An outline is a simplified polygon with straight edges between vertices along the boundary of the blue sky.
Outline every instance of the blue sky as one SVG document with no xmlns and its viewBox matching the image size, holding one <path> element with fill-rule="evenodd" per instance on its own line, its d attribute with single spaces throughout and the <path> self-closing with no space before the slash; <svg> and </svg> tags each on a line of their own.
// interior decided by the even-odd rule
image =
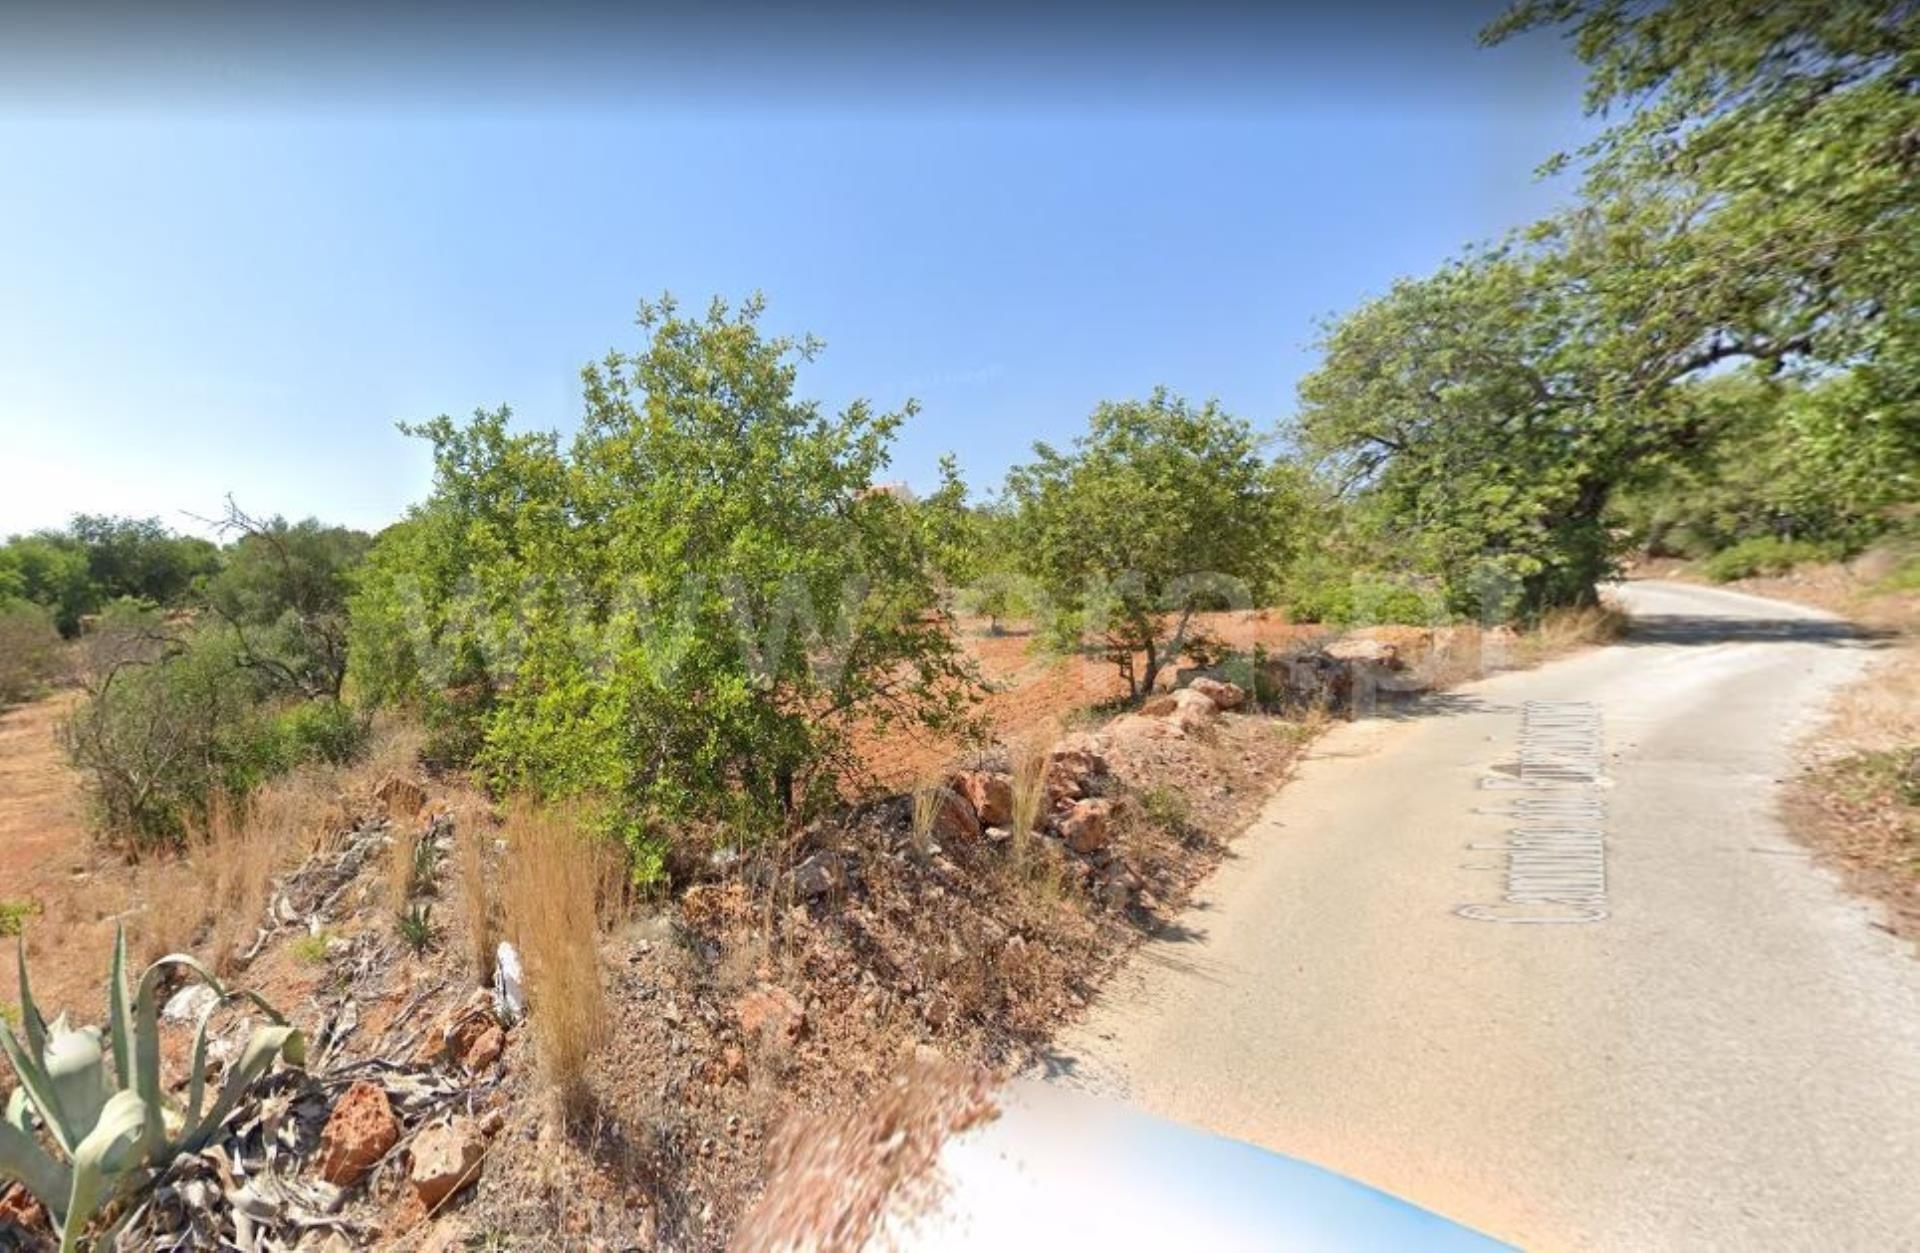
<svg viewBox="0 0 1920 1253">
<path fill-rule="evenodd" d="M 776 33 L 737 46 L 713 29 L 656 43 L 637 69 L 582 34 L 538 76 L 516 78 L 513 39 L 453 48 L 421 72 L 264 34 L 208 74 L 199 45 L 130 36 L 116 49 L 67 31 L 62 45 L 0 57 L 0 270 L 1 533 L 60 523 L 74 511 L 155 514 L 186 530 L 231 490 L 248 509 L 383 526 L 426 492 L 428 459 L 393 423 L 507 402 L 525 425 L 572 427 L 581 362 L 640 340 L 631 318 L 638 298 L 670 290 L 689 303 L 764 291 L 774 329 L 814 331 L 828 346 L 802 383 L 825 403 L 921 401 L 896 450 L 895 477 L 925 485 L 939 452 L 954 450 L 975 487 L 991 488 L 1036 438 L 1069 440 L 1095 402 L 1168 386 L 1270 426 L 1289 415 L 1319 319 L 1553 207 L 1571 188 L 1533 180 L 1534 165 L 1583 136 L 1579 68 L 1550 35 L 1483 51 L 1474 35 L 1488 11 L 1375 8 L 1337 18 L 1181 28 L 1177 39 L 1122 19 L 1099 49 L 1067 25 L 1024 39 L 917 30 L 784 52 Z"/>
</svg>

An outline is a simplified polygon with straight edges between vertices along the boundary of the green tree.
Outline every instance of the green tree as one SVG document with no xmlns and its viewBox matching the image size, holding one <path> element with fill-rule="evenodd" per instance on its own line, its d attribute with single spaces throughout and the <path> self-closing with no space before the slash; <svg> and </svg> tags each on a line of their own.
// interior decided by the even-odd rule
<svg viewBox="0 0 1920 1253">
<path fill-rule="evenodd" d="M 49 610 L 61 634 L 70 638 L 78 633 L 83 617 L 96 612 L 103 602 L 101 590 L 91 577 L 86 551 L 74 540 L 58 532 L 43 532 L 12 538 L 0 552 L 0 561 L 9 570 L 9 581 L 19 596 Z"/>
<path fill-rule="evenodd" d="M 1650 317 L 1642 338 L 1660 337 L 1704 356 L 1738 357 L 1756 343 L 1836 361 L 1897 356 L 1910 368 L 1920 309 L 1920 142 L 1920 8 L 1876 0 L 1672 0 L 1656 5 L 1629 5 L 1617 0 L 1525 0 L 1486 31 L 1490 43 L 1536 27 L 1563 27 L 1590 68 L 1587 107 L 1618 119 L 1585 151 L 1587 204 L 1612 214 L 1652 201 L 1677 204 L 1665 232 L 1641 232 L 1639 261 L 1613 281 L 1629 286 L 1656 275 L 1661 289 L 1640 300 Z"/>
<path fill-rule="evenodd" d="M 1678 403 L 1714 410 L 1717 436 L 1694 456 L 1651 461 L 1628 482 L 1616 502 L 1612 518 L 1641 545 L 1655 554 L 1700 557 L 1747 540 L 1804 541 L 1846 552 L 1862 547 L 1893 524 L 1899 504 L 1920 498 L 1920 427 L 1896 406 L 1883 405 L 1867 382 L 1852 373 L 1806 383 L 1745 369 L 1688 384 Z"/>
<path fill-rule="evenodd" d="M 1486 34 L 1493 41 L 1534 26 L 1570 23 L 1576 48 L 1592 67 L 1589 104 L 1626 113 L 1588 150 L 1583 203 L 1494 250 L 1471 254 L 1428 279 L 1400 284 L 1329 329 L 1324 366 L 1302 385 L 1304 442 L 1342 471 L 1350 488 L 1384 498 L 1462 608 L 1526 611 L 1588 598 L 1608 567 L 1607 509 L 1620 487 L 1657 466 L 1700 455 L 1736 425 L 1689 386 L 1727 363 L 1754 362 L 1769 371 L 1849 368 L 1859 402 L 1894 428 L 1910 426 L 1919 389 L 1920 149 L 1920 20 L 1911 6 L 1677 0 L 1655 7 L 1601 0 L 1524 2 Z"/>
<path fill-rule="evenodd" d="M 1580 156 L 1586 161 L 1584 218 L 1615 238 L 1607 266 L 1589 266 L 1582 275 L 1654 382 L 1691 375 L 1720 361 L 1744 359 L 1852 373 L 1853 400 L 1894 428 L 1920 425 L 1920 83 L 1920 7 L 1875 0 L 1672 0 L 1660 5 L 1627 5 L 1615 0 L 1525 0 L 1486 32 L 1490 42 L 1535 27 L 1563 27 L 1590 68 L 1587 107 L 1617 120 Z"/>
<path fill-rule="evenodd" d="M 279 517 L 253 518 L 231 503 L 220 527 L 237 538 L 223 551 L 220 571 L 205 583 L 205 605 L 236 634 L 242 663 L 279 691 L 305 697 L 339 698 L 347 669 L 348 629 L 347 601 L 351 575 L 372 542 L 364 533 L 308 519 L 292 524 Z"/>
<path fill-rule="evenodd" d="M 86 553 L 90 576 L 105 600 L 132 598 L 167 607 L 182 601 L 198 579 L 218 569 L 221 557 L 215 545 L 204 539 L 176 535 L 155 518 L 140 519 L 83 514 L 73 517 L 67 531 Z"/>
<path fill-rule="evenodd" d="M 1211 403 L 1197 407 L 1161 389 L 1145 400 L 1101 404 L 1090 417 L 1088 431 L 1066 452 L 1036 443 L 1034 461 L 1009 472 L 1005 496 L 1016 517 L 1017 548 L 1025 570 L 1061 612 L 1092 635 L 1125 676 L 1136 701 L 1151 691 L 1162 669 L 1185 653 L 1196 611 L 1249 603 L 1265 591 L 1286 535 L 1278 481 L 1262 460 L 1251 427 Z"/>
<path fill-rule="evenodd" d="M 1344 492 L 1377 499 L 1401 532 L 1416 567 L 1442 576 L 1456 610 L 1497 615 L 1586 599 L 1607 569 L 1608 548 L 1603 516 L 1615 482 L 1637 458 L 1677 438 L 1661 408 L 1615 401 L 1603 353 L 1581 327 L 1588 314 L 1566 296 L 1564 252 L 1517 244 L 1455 262 L 1428 279 L 1403 281 L 1330 327 L 1322 342 L 1323 363 L 1300 384 L 1299 436 Z"/>
<path fill-rule="evenodd" d="M 569 448 L 551 434 L 511 434 L 504 410 L 459 426 L 442 417 L 417 430 L 435 445 L 435 492 L 402 529 L 382 537 L 355 599 L 355 633 L 378 664 L 366 687 L 391 696 L 483 681 L 485 696 L 462 706 L 480 730 L 480 758 L 500 785 L 595 799 L 639 856 L 639 874 L 657 871 L 669 837 L 685 823 L 719 820 L 748 835 L 813 815 L 860 776 L 853 734 L 903 722 L 943 730 L 960 725 L 972 680 L 940 607 L 932 563 L 908 503 L 874 485 L 903 414 L 880 414 L 858 401 L 834 417 L 794 395 L 796 369 L 818 346 L 760 332 L 761 302 L 688 316 L 666 299 L 640 307 L 647 342 L 638 354 L 613 353 L 583 371 L 587 415 Z"/>
</svg>

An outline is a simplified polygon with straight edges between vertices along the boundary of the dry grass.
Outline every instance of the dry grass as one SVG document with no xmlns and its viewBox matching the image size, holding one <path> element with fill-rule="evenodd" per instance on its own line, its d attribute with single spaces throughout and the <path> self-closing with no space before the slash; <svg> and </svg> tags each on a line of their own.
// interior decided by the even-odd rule
<svg viewBox="0 0 1920 1253">
<path fill-rule="evenodd" d="M 938 779 L 925 779 L 913 790 L 910 832 L 913 847 L 917 856 L 924 861 L 931 858 L 933 846 L 932 831 L 940 810 L 943 784 Z"/>
<path fill-rule="evenodd" d="M 1920 941 L 1920 649 L 1910 644 L 1902 647 L 1841 694 L 1821 731 L 1802 746 L 1812 768 L 1796 780 L 1788 795 L 1789 812 L 1797 833 L 1838 865 L 1851 888 L 1885 903 L 1887 927 L 1895 933 Z"/>
<path fill-rule="evenodd" d="M 1045 801 L 1047 744 L 1038 738 L 1011 745 L 1011 815 L 1014 859 L 1017 866 L 1024 868 L 1034 861 L 1033 839 Z"/>
<path fill-rule="evenodd" d="M 491 982 L 494 971 L 497 936 L 494 899 L 487 873 L 487 847 L 493 840 L 491 827 L 483 814 L 472 808 L 456 810 L 454 838 L 455 879 L 462 914 L 469 966 L 478 985 L 485 986 Z"/>
<path fill-rule="evenodd" d="M 1836 707 L 1826 736 L 1855 753 L 1882 752 L 1920 744 L 1920 651 L 1909 646 L 1873 670 L 1867 679 L 1849 689 Z"/>
<path fill-rule="evenodd" d="M 1629 623 L 1627 615 L 1612 606 L 1602 604 L 1551 610 L 1522 638 L 1534 647 L 1550 654 L 1581 646 L 1614 642 L 1625 636 Z"/>
<path fill-rule="evenodd" d="M 203 869 L 185 858 L 152 859 L 142 863 L 141 881 L 128 925 L 130 948 L 142 965 L 172 953 L 196 950 L 210 916 L 211 886 Z"/>
<path fill-rule="evenodd" d="M 135 949 L 148 961 L 173 952 L 197 950 L 221 974 L 232 974 L 253 943 L 270 902 L 274 875 L 292 852 L 304 852 L 314 837 L 339 823 L 338 804 L 323 773 L 301 771 L 268 783 L 247 800 L 217 797 L 204 823 L 190 830 L 184 857 L 149 862 L 139 877 L 144 903 L 131 927 Z"/>
<path fill-rule="evenodd" d="M 522 801 L 508 814 L 506 880 L 514 885 L 506 900 L 508 929 L 524 960 L 528 983 L 531 1028 L 541 1077 L 555 1096 L 563 1115 L 584 1112 L 588 1096 L 587 1069 L 591 1055 L 605 1038 L 608 1018 L 595 928 L 580 925 L 582 910 L 593 908 L 596 897 L 599 854 L 571 808 L 538 806 Z"/>
<path fill-rule="evenodd" d="M 594 906 L 596 923 L 601 933 L 610 934 L 631 915 L 635 902 L 636 892 L 631 873 L 631 864 L 625 848 L 613 839 L 595 838 L 589 840 L 594 872 Z"/>
<path fill-rule="evenodd" d="M 262 793 L 253 803 L 222 798 L 213 804 L 193 858 L 204 865 L 211 880 L 210 923 L 205 956 L 219 973 L 229 973 L 253 941 L 270 896 L 272 874 L 278 862 L 288 823 L 299 813 L 299 795 L 276 788 Z"/>
<path fill-rule="evenodd" d="M 420 833 L 411 823 L 402 822 L 395 825 L 389 847 L 386 871 L 386 888 L 387 902 L 390 912 L 397 917 L 405 914 L 415 894 L 416 878 L 415 872 Z"/>
</svg>

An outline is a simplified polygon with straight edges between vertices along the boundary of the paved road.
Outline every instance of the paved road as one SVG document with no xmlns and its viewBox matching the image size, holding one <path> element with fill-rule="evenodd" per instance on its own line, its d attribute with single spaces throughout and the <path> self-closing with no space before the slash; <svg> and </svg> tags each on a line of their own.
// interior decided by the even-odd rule
<svg viewBox="0 0 1920 1253">
<path fill-rule="evenodd" d="M 1151 944 L 1060 1048 L 1055 1075 L 1159 1114 L 1326 1165 L 1522 1246 L 1547 1249 L 1920 1249 L 1920 965 L 1796 845 L 1774 815 L 1778 781 L 1792 769 L 1789 748 L 1837 685 L 1863 672 L 1871 651 L 1817 612 L 1722 591 L 1648 582 L 1622 591 L 1640 626 L 1628 641 L 1538 669 L 1501 675 L 1435 699 L 1423 715 L 1352 723 L 1325 738 L 1183 920 L 1188 938 Z M 1513 925 L 1462 918 L 1457 906 L 1499 903 L 1507 889 L 1509 830 L 1543 821 L 1498 815 L 1516 795 L 1524 703 L 1541 715 L 1597 706 L 1606 776 L 1596 787 L 1530 770 L 1559 797 L 1601 802 L 1600 821 L 1560 821 L 1563 841 L 1604 838 L 1606 919 L 1566 925 Z M 1587 914 L 1585 905 L 1505 906 L 1505 913 Z"/>
</svg>

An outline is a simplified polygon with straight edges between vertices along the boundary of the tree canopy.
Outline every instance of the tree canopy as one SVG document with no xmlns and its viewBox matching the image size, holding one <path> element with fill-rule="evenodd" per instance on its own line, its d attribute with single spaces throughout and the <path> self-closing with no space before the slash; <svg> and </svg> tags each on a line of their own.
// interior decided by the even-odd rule
<svg viewBox="0 0 1920 1253">
<path fill-rule="evenodd" d="M 1811 379 L 1843 371 L 1852 379 L 1842 395 L 1896 448 L 1913 446 L 1920 402 L 1920 12 L 1909 6 L 1675 0 L 1658 8 L 1603 0 L 1524 2 L 1486 32 L 1491 41 L 1539 26 L 1565 26 L 1591 70 L 1589 106 L 1625 112 L 1579 159 L 1586 165 L 1581 203 L 1494 248 L 1475 250 L 1425 279 L 1404 281 L 1327 329 L 1323 365 L 1303 383 L 1299 434 L 1349 488 L 1385 500 L 1463 610 L 1523 613 L 1588 598 L 1609 568 L 1608 505 L 1624 483 L 1660 464 L 1689 459 L 1742 424 L 1691 384 L 1742 362 Z"/>
<path fill-rule="evenodd" d="M 1126 677 L 1135 698 L 1151 690 L 1163 666 L 1179 657 L 1189 640 L 1193 615 L 1201 609 L 1248 606 L 1270 587 L 1285 545 L 1283 479 L 1263 460 L 1252 427 L 1210 402 L 1198 407 L 1160 388 L 1145 400 L 1102 403 L 1091 415 L 1087 430 L 1067 451 L 1036 443 L 1033 462 L 1010 471 L 1004 495 L 1015 516 L 1015 542 L 1021 565 L 1054 607 L 1106 650 Z"/>
<path fill-rule="evenodd" d="M 971 677 L 942 614 L 926 543 L 904 500 L 874 486 L 904 413 L 881 413 L 858 401 L 832 417 L 794 395 L 797 364 L 817 351 L 815 343 L 762 334 L 759 301 L 690 317 L 666 299 L 640 307 L 646 345 L 636 354 L 611 353 L 583 371 L 586 416 L 568 448 L 551 434 L 512 434 L 505 411 L 479 414 L 464 428 L 443 417 L 416 429 L 435 446 L 435 491 L 402 528 L 381 539 L 356 602 L 356 632 L 365 645 L 369 690 L 389 696 L 480 690 L 455 716 L 471 720 L 480 758 L 498 781 L 546 795 L 595 797 L 652 870 L 673 824 L 710 820 L 749 835 L 805 816 L 835 797 L 858 771 L 853 735 L 902 721 L 931 729 L 957 726 Z"/>
</svg>

